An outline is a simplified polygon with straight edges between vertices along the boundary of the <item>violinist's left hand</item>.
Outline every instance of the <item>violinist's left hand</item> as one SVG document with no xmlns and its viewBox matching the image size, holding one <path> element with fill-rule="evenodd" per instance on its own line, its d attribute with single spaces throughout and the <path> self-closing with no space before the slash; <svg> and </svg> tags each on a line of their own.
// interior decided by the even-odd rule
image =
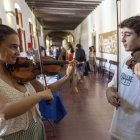
<svg viewBox="0 0 140 140">
<path fill-rule="evenodd" d="M 139 80 L 140 80 L 140 62 L 138 63 L 134 66 L 134 72 Z"/>
<path fill-rule="evenodd" d="M 75 70 L 75 67 L 77 63 L 78 62 L 74 60 L 72 61 L 71 61 L 67 68 L 66 73 L 67 76 L 71 77 L 73 74 Z"/>
</svg>

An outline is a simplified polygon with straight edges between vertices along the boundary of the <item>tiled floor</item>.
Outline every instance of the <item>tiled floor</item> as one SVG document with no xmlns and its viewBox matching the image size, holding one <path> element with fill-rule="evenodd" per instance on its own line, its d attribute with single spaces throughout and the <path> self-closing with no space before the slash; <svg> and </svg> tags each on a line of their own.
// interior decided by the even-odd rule
<svg viewBox="0 0 140 140">
<path fill-rule="evenodd" d="M 61 94 L 63 102 L 66 108 L 68 113 L 66 117 L 59 123 L 55 126 L 55 137 L 48 137 L 48 139 L 46 140 L 108 140 L 109 138 L 109 129 L 112 117 L 113 109 L 113 107 L 108 103 L 106 99 L 105 92 L 107 84 L 106 84 L 104 79 L 95 75 L 91 73 L 90 75 L 85 77 L 84 83 L 75 84 L 75 79 L 73 82 L 70 88 L 70 83 L 65 84 L 61 90 Z M 46 133 L 49 135 L 50 131 Z"/>
</svg>

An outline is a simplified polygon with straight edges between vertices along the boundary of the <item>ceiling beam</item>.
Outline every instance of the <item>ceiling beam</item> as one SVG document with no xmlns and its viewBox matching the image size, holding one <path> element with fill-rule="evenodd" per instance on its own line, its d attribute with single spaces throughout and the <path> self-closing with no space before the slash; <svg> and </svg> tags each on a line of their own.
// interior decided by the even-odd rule
<svg viewBox="0 0 140 140">
<path fill-rule="evenodd" d="M 95 8 L 104 0 L 25 0 L 28 5 L 44 28 L 45 29 L 50 30 L 48 29 L 60 30 L 73 30 L 88 16 L 91 12 L 95 10 Z"/>
</svg>

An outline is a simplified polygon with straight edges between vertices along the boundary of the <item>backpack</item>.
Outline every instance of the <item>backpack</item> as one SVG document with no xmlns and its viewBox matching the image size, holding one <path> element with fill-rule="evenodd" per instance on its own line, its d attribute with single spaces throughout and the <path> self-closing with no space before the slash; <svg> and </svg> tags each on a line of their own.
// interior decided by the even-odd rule
<svg viewBox="0 0 140 140">
<path fill-rule="evenodd" d="M 77 49 L 75 53 L 75 59 L 80 62 L 85 61 L 86 61 L 86 57 L 85 52 L 83 49 Z"/>
</svg>

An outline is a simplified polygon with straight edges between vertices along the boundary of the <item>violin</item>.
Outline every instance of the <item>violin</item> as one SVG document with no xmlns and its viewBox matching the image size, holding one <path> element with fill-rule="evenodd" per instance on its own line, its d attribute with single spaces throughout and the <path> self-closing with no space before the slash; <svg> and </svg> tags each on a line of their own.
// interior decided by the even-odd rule
<svg viewBox="0 0 140 140">
<path fill-rule="evenodd" d="M 131 55 L 132 55 L 132 58 L 127 61 L 126 64 L 128 67 L 128 68 L 132 69 L 133 73 L 134 71 L 134 66 L 138 63 L 140 62 L 140 48 L 136 49 Z"/>
<path fill-rule="evenodd" d="M 19 83 L 26 83 L 28 81 L 35 79 L 37 75 L 41 74 L 40 63 L 41 62 L 37 61 L 35 63 L 31 60 L 27 58 L 22 57 L 18 57 L 16 63 L 14 64 L 7 65 L 6 68 L 10 73 L 12 77 L 14 77 L 18 82 Z M 68 64 L 70 63 L 68 61 L 56 60 L 52 57 L 48 56 L 44 56 L 46 57 L 42 57 L 43 72 L 47 75 L 55 75 L 60 71 L 61 67 L 61 65 Z"/>
</svg>

